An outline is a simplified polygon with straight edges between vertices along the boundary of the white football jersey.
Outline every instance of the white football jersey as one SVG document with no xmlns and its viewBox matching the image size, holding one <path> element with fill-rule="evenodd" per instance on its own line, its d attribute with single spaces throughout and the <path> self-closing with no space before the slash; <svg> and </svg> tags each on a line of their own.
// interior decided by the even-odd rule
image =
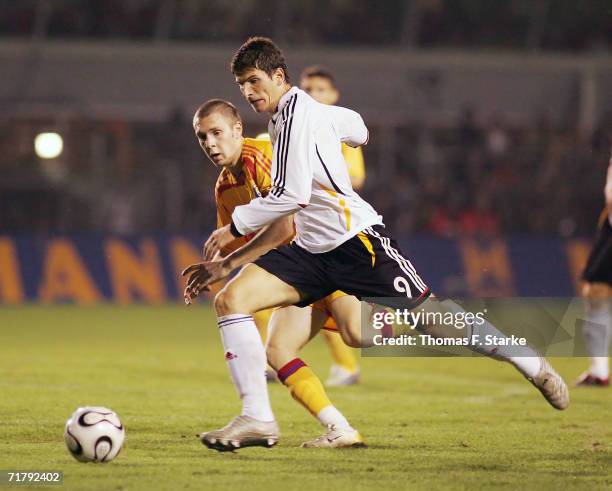
<svg viewBox="0 0 612 491">
<path fill-rule="evenodd" d="M 295 213 L 296 243 L 311 253 L 321 253 L 330 251 L 368 227 L 382 223 L 382 217 L 353 190 L 341 148 L 342 142 L 354 147 L 367 143 L 368 131 L 360 115 L 349 109 L 321 104 L 297 87 L 292 87 L 280 100 L 278 107 L 269 124 L 269 133 L 273 144 L 272 187 L 267 196 L 254 199 L 249 204 L 236 207 L 232 215 L 233 226 L 243 235 L 252 233 L 282 217 Z"/>
</svg>

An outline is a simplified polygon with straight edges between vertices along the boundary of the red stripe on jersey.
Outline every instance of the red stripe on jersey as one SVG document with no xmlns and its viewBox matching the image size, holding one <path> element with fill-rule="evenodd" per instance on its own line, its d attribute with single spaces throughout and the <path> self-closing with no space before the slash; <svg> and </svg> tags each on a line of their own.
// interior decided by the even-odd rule
<svg viewBox="0 0 612 491">
<path fill-rule="evenodd" d="M 260 158 L 259 159 L 259 155 L 249 152 L 244 152 L 243 155 L 243 159 L 246 157 L 250 157 L 255 162 L 257 166 L 263 170 L 266 174 L 270 174 L 271 170 L 271 166 L 265 161 Z"/>
<path fill-rule="evenodd" d="M 271 169 L 258 161 L 256 161 L 256 165 L 260 172 L 264 174 L 266 176 L 270 177 L 271 173 Z"/>
<path fill-rule="evenodd" d="M 258 182 L 257 175 L 263 175 L 270 179 L 271 173 L 270 169 L 266 168 L 260 161 L 256 160 L 249 160 L 253 157 L 249 157 L 249 159 L 243 159 L 243 161 L 248 168 L 247 170 L 252 177 L 255 182 Z M 248 166 L 247 163 L 252 165 L 252 167 Z"/>
<path fill-rule="evenodd" d="M 263 165 L 268 166 L 266 167 L 271 166 L 271 162 L 269 159 L 265 158 L 265 155 L 261 153 L 254 152 L 250 150 L 246 150 L 241 154 L 244 156 L 249 156 L 258 161 Z"/>
<path fill-rule="evenodd" d="M 243 153 L 250 153 L 256 156 L 260 160 L 267 166 L 271 166 L 272 162 L 270 158 L 262 151 L 258 148 L 246 145 L 243 148 Z"/>
<path fill-rule="evenodd" d="M 239 179 L 232 175 L 230 171 L 226 169 L 223 169 L 219 175 L 218 180 L 217 178 L 216 186 L 221 186 L 232 183 L 236 180 L 240 180 Z"/>
<path fill-rule="evenodd" d="M 265 154 L 266 153 L 256 146 L 245 144 L 243 147 L 244 149 L 258 153 L 263 159 L 268 160 L 272 160 Z"/>
<path fill-rule="evenodd" d="M 242 157 L 243 164 L 246 168 L 246 170 L 250 175 L 254 177 L 255 175 L 255 166 L 256 162 L 254 158 L 244 158 L 248 156 L 243 155 L 243 159 Z"/>
</svg>

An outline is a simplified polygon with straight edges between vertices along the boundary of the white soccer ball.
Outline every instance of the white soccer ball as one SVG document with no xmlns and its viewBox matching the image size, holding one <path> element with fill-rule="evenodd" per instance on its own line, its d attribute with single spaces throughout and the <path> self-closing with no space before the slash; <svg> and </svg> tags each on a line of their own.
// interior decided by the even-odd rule
<svg viewBox="0 0 612 491">
<path fill-rule="evenodd" d="M 108 462 L 114 459 L 122 448 L 125 437 L 125 430 L 117 414 L 108 408 L 102 407 L 82 407 L 77 409 L 66 423 L 64 434 L 64 438 L 69 451 L 78 460 L 82 462 Z"/>
</svg>

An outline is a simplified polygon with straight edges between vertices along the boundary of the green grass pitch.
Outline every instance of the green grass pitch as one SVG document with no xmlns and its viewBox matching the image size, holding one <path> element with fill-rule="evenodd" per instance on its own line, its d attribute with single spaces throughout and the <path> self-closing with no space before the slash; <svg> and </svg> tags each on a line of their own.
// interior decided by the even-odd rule
<svg viewBox="0 0 612 491">
<path fill-rule="evenodd" d="M 134 490 L 175 489 L 303 490 L 486 489 L 493 487 L 509 489 L 602 489 L 612 487 L 612 390 L 591 389 L 573 390 L 571 407 L 565 412 L 554 411 L 511 366 L 485 359 L 432 359 L 366 358 L 362 360 L 363 383 L 357 387 L 329 390 L 330 397 L 364 435 L 369 448 L 342 450 L 308 450 L 298 448 L 300 443 L 321 433 L 321 427 L 290 397 L 282 384 L 270 386 L 272 402 L 284 436 L 276 449 L 246 449 L 234 454 L 220 454 L 204 448 L 194 434 L 223 425 L 239 411 L 239 402 L 229 378 L 213 314 L 207 306 L 174 307 L 7 307 L 0 309 L 0 469 L 64 471 L 64 489 Z M 125 448 L 115 461 L 106 465 L 77 463 L 66 450 L 63 440 L 63 424 L 75 408 L 81 405 L 105 405 L 118 412 L 128 430 Z M 315 339 L 302 355 L 323 379 L 331 362 L 322 339 Z M 586 359 L 557 359 L 552 361 L 569 381 L 585 368 Z"/>
</svg>

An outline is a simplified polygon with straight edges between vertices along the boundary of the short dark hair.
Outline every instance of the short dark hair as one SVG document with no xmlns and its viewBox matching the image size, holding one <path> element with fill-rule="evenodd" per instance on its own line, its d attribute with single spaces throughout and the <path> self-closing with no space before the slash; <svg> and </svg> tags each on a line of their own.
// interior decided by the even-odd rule
<svg viewBox="0 0 612 491">
<path fill-rule="evenodd" d="M 221 99 L 210 99 L 198 107 L 195 116 L 199 119 L 204 118 L 215 112 L 220 112 L 233 121 L 231 122 L 242 122 L 241 118 L 235 106 L 231 102 Z"/>
<path fill-rule="evenodd" d="M 315 65 L 305 68 L 302 72 L 300 78 L 301 80 L 306 78 L 317 77 L 326 79 L 330 82 L 333 87 L 336 87 L 334 76 L 332 74 L 329 70 L 321 66 Z"/>
<path fill-rule="evenodd" d="M 285 81 L 289 83 L 289 75 L 285 59 L 283 53 L 271 39 L 266 37 L 251 37 L 238 49 L 232 58 L 230 67 L 232 72 L 235 76 L 239 76 L 249 69 L 258 69 L 263 71 L 271 77 L 275 70 L 279 68 L 283 70 L 285 77 Z"/>
</svg>

